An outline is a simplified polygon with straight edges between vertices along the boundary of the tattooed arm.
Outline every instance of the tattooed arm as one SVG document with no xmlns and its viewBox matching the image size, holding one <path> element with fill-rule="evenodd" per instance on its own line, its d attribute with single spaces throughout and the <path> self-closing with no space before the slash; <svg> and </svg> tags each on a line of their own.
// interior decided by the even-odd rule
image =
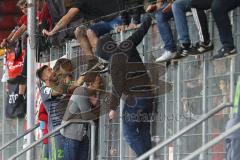
<svg viewBox="0 0 240 160">
<path fill-rule="evenodd" d="M 81 11 L 77 8 L 71 8 L 66 15 L 63 16 L 55 26 L 52 30 L 53 31 L 48 31 L 44 29 L 43 32 L 42 30 L 43 35 L 51 36 L 55 34 L 60 30 L 67 26 L 71 21 L 73 17 L 79 13 Z"/>
</svg>

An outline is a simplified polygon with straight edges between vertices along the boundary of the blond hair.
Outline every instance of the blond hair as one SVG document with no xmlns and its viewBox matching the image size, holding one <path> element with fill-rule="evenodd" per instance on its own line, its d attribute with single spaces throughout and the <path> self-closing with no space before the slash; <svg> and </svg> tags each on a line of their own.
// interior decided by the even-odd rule
<svg viewBox="0 0 240 160">
<path fill-rule="evenodd" d="M 19 0 L 16 5 L 17 7 L 21 7 L 27 5 L 27 1 L 25 0 Z"/>
</svg>

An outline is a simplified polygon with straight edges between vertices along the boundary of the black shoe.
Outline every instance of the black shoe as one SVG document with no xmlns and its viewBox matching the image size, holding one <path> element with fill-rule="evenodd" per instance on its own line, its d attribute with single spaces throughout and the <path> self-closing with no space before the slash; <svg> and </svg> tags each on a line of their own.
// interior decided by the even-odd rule
<svg viewBox="0 0 240 160">
<path fill-rule="evenodd" d="M 127 69 L 128 57 L 124 54 L 116 54 L 112 56 L 111 61 L 109 65 L 110 65 L 110 73 L 112 80 L 112 82 L 113 86 L 112 86 L 114 91 L 117 95 L 117 96 L 121 97 L 122 94 L 124 90 L 125 86 L 126 77 L 127 73 Z"/>
<path fill-rule="evenodd" d="M 177 54 L 176 54 L 174 58 L 173 56 L 173 60 L 176 60 L 187 57 L 189 54 L 196 54 L 198 51 L 190 44 L 180 44 L 177 50 Z"/>
<path fill-rule="evenodd" d="M 176 60 L 184 58 L 188 56 L 187 54 L 183 54 L 177 53 L 172 59 L 172 60 Z"/>
<path fill-rule="evenodd" d="M 198 54 L 198 51 L 195 49 L 197 48 L 195 48 L 190 44 L 180 44 L 179 48 L 178 46 L 178 51 L 177 51 L 180 56 L 185 57 L 189 55 L 193 55 Z"/>
<path fill-rule="evenodd" d="M 197 42 L 195 46 L 195 47 L 198 52 L 196 53 L 201 54 L 203 53 L 214 49 L 214 47 L 211 41 L 207 42 L 209 43 L 199 42 Z M 196 55 L 198 54 L 194 54 L 192 55 Z"/>
<path fill-rule="evenodd" d="M 218 59 L 231 55 L 236 54 L 237 50 L 235 48 L 229 49 L 231 48 L 221 48 L 218 52 L 218 54 L 214 56 L 213 55 L 213 59 Z"/>
</svg>

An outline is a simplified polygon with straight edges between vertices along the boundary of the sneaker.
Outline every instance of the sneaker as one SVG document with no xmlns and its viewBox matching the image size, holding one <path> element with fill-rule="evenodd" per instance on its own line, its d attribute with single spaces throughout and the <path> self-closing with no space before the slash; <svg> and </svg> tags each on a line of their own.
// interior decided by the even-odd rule
<svg viewBox="0 0 240 160">
<path fill-rule="evenodd" d="M 196 54 L 199 52 L 195 49 L 197 48 L 195 48 L 190 44 L 180 44 L 180 46 L 178 48 L 178 52 L 181 56 L 186 57 L 188 55 Z"/>
<path fill-rule="evenodd" d="M 157 58 L 155 62 L 164 62 L 169 60 L 176 56 L 176 52 L 167 51 L 167 49 L 162 55 L 161 57 Z"/>
<path fill-rule="evenodd" d="M 214 49 L 212 42 L 210 40 L 210 42 L 206 44 L 207 43 L 201 42 L 197 42 L 195 46 L 195 47 L 199 54 L 202 54 L 203 53 Z M 195 54 L 194 54 L 192 55 L 197 55 Z"/>
<path fill-rule="evenodd" d="M 180 47 L 179 45 L 178 50 L 176 56 L 172 59 L 176 59 L 174 60 L 179 59 L 186 57 L 190 54 L 196 54 L 198 51 L 190 44 L 180 44 Z"/>
<path fill-rule="evenodd" d="M 214 56 L 213 55 L 213 59 L 216 59 L 223 58 L 223 57 L 231 55 L 236 54 L 237 50 L 234 48 L 231 49 L 227 48 L 221 48 L 218 52 L 218 54 Z"/>
<path fill-rule="evenodd" d="M 187 57 L 189 55 L 185 54 L 182 54 L 178 53 L 171 59 L 176 60 Z"/>
</svg>

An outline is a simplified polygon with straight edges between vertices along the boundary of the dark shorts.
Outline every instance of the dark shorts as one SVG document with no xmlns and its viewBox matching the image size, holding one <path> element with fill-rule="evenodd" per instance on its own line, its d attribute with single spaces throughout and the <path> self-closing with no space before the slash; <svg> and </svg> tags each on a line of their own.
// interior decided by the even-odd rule
<svg viewBox="0 0 240 160">
<path fill-rule="evenodd" d="M 117 17 L 110 21 L 101 21 L 90 26 L 89 28 L 95 33 L 97 37 L 99 37 L 105 34 L 110 32 L 110 31 L 114 30 L 114 28 L 122 24 L 122 21 L 120 17 Z"/>
</svg>

